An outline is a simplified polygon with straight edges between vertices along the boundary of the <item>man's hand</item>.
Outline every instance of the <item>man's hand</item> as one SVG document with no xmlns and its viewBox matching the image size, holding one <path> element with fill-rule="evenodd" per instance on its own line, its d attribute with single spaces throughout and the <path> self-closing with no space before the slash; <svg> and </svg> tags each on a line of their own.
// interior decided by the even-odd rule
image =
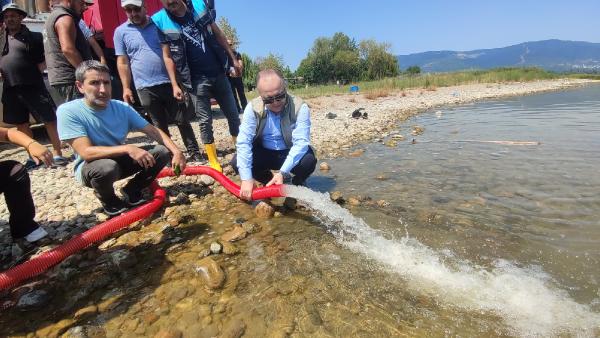
<svg viewBox="0 0 600 338">
<path fill-rule="evenodd" d="M 146 169 L 153 167 L 156 163 L 154 157 L 147 151 L 133 145 L 128 145 L 128 155 L 136 162 L 142 167 Z"/>
<path fill-rule="evenodd" d="M 284 179 L 283 175 L 279 172 L 274 174 L 272 179 L 266 184 L 266 186 L 277 185 L 283 184 L 284 180 Z"/>
<path fill-rule="evenodd" d="M 184 99 L 184 94 L 180 87 L 178 85 L 174 84 L 173 87 L 173 96 L 176 100 L 181 101 L 185 100 Z"/>
<path fill-rule="evenodd" d="M 252 199 L 252 194 L 254 186 L 254 181 L 255 180 L 252 179 L 248 180 L 242 180 L 240 188 L 240 198 L 246 200 L 251 201 Z"/>
<path fill-rule="evenodd" d="M 129 88 L 124 88 L 123 91 L 123 101 L 131 105 L 135 102 L 133 93 L 131 89 Z"/>
<path fill-rule="evenodd" d="M 233 77 L 239 76 L 236 74 L 242 74 L 242 65 L 239 60 L 235 59 L 233 62 L 233 66 L 235 71 L 235 75 L 230 75 Z"/>
<path fill-rule="evenodd" d="M 53 161 L 52 153 L 44 146 L 36 142 L 34 142 L 29 145 L 27 150 L 33 159 L 35 163 L 39 165 L 42 161 L 47 167 L 51 165 Z"/>
<path fill-rule="evenodd" d="M 181 172 L 183 172 L 186 166 L 186 161 L 185 157 L 181 151 L 179 151 L 174 154 L 173 153 L 172 162 L 172 168 L 176 168 L 176 166 L 179 166 Z"/>
</svg>

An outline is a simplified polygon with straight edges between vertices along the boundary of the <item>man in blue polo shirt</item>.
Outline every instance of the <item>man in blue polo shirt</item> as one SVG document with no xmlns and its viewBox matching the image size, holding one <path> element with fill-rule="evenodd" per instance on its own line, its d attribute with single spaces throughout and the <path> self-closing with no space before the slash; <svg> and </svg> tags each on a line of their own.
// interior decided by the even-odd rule
<svg viewBox="0 0 600 338">
<path fill-rule="evenodd" d="M 85 97 L 61 105 L 57 110 L 59 136 L 61 140 L 68 142 L 78 155 L 75 161 L 75 175 L 78 181 L 93 189 L 103 206 L 106 214 L 114 216 L 144 202 L 141 190 L 149 186 L 161 170 L 169 161 L 172 154 L 171 164 L 174 168 L 178 166 L 183 171 L 186 163 L 183 154 L 165 133 L 148 123 L 127 104 L 116 100 L 111 100 L 111 82 L 108 67 L 95 60 L 83 61 L 75 72 L 77 88 Z M 135 130 L 142 131 L 159 145 L 138 146 L 124 143 L 128 133 Z M 115 195 L 113 185 L 114 181 L 133 176 L 121 190 L 124 201 Z"/>
<path fill-rule="evenodd" d="M 132 74 L 140 101 L 145 111 L 149 113 L 154 125 L 170 136 L 168 126 L 171 119 L 176 122 L 189 156 L 188 160 L 196 162 L 201 161 L 198 144 L 188 117 L 185 99 L 178 101 L 172 94 L 171 82 L 162 59 L 162 51 L 157 28 L 147 15 L 143 0 L 121 0 L 121 4 L 129 20 L 116 28 L 114 35 L 115 54 L 117 55 L 117 66 L 120 78 L 123 85 L 123 101 L 133 105 L 134 97 L 132 90 L 131 75 Z"/>
</svg>

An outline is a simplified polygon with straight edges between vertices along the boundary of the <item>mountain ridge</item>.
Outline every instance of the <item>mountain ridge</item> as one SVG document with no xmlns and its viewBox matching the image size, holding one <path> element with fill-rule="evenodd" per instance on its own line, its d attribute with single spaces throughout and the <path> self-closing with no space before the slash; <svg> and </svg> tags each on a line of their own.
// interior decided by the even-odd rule
<svg viewBox="0 0 600 338">
<path fill-rule="evenodd" d="M 419 66 L 423 72 L 443 72 L 473 69 L 486 69 L 502 67 L 538 67 L 548 70 L 562 72 L 568 71 L 583 72 L 600 72 L 600 43 L 551 39 L 547 40 L 525 42 L 505 47 L 464 51 L 455 51 L 447 50 L 423 52 L 397 56 L 400 66 L 404 70 L 411 66 Z"/>
</svg>

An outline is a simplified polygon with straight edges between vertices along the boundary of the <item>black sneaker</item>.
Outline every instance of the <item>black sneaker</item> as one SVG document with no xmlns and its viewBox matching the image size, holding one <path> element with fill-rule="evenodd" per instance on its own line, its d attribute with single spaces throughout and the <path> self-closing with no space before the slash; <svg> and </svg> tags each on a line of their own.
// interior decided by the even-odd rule
<svg viewBox="0 0 600 338">
<path fill-rule="evenodd" d="M 129 207 L 125 202 L 120 199 L 116 198 L 116 200 L 110 204 L 102 202 L 103 207 L 104 211 L 108 216 L 113 217 L 121 214 L 129 209 Z"/>
<path fill-rule="evenodd" d="M 124 187 L 120 189 L 120 191 L 126 203 L 130 206 L 137 206 L 146 202 L 141 191 L 137 190 L 133 191 L 128 191 L 125 186 Z"/>
<path fill-rule="evenodd" d="M 194 162 L 201 163 L 205 161 L 201 154 L 197 152 L 196 152 L 192 154 L 187 158 L 187 162 Z"/>
</svg>

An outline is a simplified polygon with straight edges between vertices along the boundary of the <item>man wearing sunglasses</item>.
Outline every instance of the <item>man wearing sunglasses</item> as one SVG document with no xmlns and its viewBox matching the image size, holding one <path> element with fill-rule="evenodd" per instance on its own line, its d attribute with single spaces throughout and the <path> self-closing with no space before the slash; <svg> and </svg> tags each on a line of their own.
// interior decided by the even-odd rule
<svg viewBox="0 0 600 338">
<path fill-rule="evenodd" d="M 257 87 L 260 97 L 253 100 L 244 110 L 240 131 L 237 141 L 237 153 L 232 160 L 232 165 L 238 172 L 242 181 L 241 186 L 240 197 L 250 201 L 256 180 L 266 185 L 281 184 L 290 180 L 293 185 L 301 185 L 311 175 L 315 168 L 317 160 L 310 145 L 310 114 L 309 107 L 299 98 L 287 93 L 285 82 L 282 76 L 277 70 L 269 69 L 257 73 Z M 272 170 L 278 171 L 273 175 Z"/>
</svg>

